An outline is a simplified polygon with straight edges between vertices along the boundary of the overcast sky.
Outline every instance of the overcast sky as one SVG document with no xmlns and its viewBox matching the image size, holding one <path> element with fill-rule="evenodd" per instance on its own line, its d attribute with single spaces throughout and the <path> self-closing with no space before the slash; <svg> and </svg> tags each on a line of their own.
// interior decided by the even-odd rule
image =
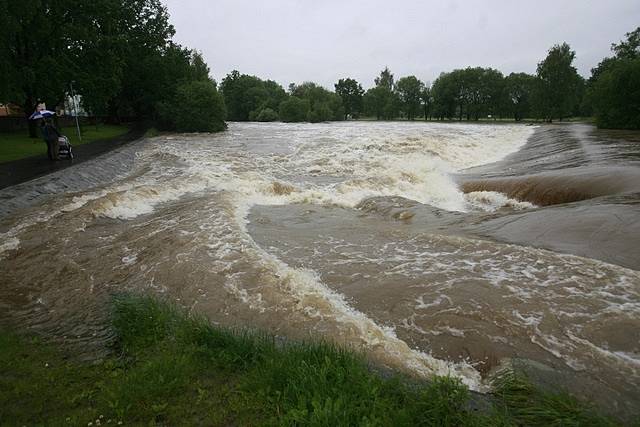
<svg viewBox="0 0 640 427">
<path fill-rule="evenodd" d="M 366 88 L 373 86 L 373 78 L 387 65 L 397 78 L 412 74 L 424 81 L 433 81 L 441 72 L 468 66 L 494 67 L 506 74 L 521 71 L 533 73 L 552 45 L 566 41 L 576 52 L 575 65 L 582 76 L 588 77 L 591 69 L 605 56 L 609 55 L 611 43 L 621 40 L 625 34 L 640 26 L 640 0 L 511 0 L 422 1 L 410 0 L 164 0 L 176 30 L 175 40 L 181 44 L 201 51 L 212 72 L 212 76 L 219 81 L 232 70 L 275 80 L 285 87 L 291 82 L 314 81 L 330 89 L 339 78 L 353 77 Z"/>
</svg>

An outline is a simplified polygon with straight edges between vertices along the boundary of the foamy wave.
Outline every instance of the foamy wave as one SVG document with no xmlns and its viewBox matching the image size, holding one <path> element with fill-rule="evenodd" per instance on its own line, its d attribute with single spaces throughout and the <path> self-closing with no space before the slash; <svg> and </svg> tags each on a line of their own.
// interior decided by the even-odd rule
<svg viewBox="0 0 640 427">
<path fill-rule="evenodd" d="M 18 238 L 14 237 L 9 237 L 5 239 L 3 238 L 4 242 L 0 243 L 0 258 L 2 257 L 4 252 L 18 249 L 20 246 L 20 241 Z"/>
<path fill-rule="evenodd" d="M 469 206 L 474 210 L 480 210 L 492 212 L 502 208 L 507 208 L 515 210 L 523 210 L 537 207 L 529 202 L 523 202 L 510 198 L 504 194 L 492 191 L 476 191 L 474 192 L 466 193 L 464 197 Z"/>
<path fill-rule="evenodd" d="M 466 363 L 454 363 L 435 358 L 423 352 L 411 348 L 396 336 L 392 329 L 379 326 L 370 318 L 361 312 L 351 307 L 345 300 L 343 295 L 336 292 L 325 286 L 314 271 L 299 269 L 294 269 L 256 246 L 264 259 L 269 261 L 277 275 L 281 278 L 283 284 L 298 300 L 298 309 L 311 317 L 329 317 L 341 325 L 343 332 L 352 331 L 353 337 L 361 342 L 350 342 L 364 346 L 370 353 L 380 360 L 399 368 L 403 367 L 424 377 L 430 377 L 436 375 L 457 377 L 470 388 L 477 391 L 484 391 L 488 388 L 482 383 L 480 374 L 474 367 Z"/>
</svg>

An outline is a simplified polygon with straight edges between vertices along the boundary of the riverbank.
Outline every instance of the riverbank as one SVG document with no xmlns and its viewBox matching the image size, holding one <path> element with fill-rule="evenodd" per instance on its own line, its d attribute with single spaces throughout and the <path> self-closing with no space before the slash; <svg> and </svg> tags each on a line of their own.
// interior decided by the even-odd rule
<svg viewBox="0 0 640 427">
<path fill-rule="evenodd" d="M 0 373 L 0 419 L 10 424 L 93 425 L 143 424 L 182 425 L 456 425 L 616 425 L 615 421 L 598 415 L 567 395 L 543 392 L 530 386 L 524 378 L 509 374 L 501 376 L 492 395 L 479 399 L 453 378 L 439 377 L 428 383 L 387 373 L 383 376 L 371 369 L 363 356 L 327 343 L 311 342 L 285 343 L 268 335 L 218 328 L 201 318 L 191 317 L 176 307 L 147 297 L 121 296 L 113 301 L 112 327 L 116 338 L 111 356 L 93 363 L 77 361 L 69 350 L 36 339 L 0 332 L 0 365 L 12 367 Z"/>
<path fill-rule="evenodd" d="M 53 162 L 46 157 L 46 145 L 40 140 L 28 140 L 28 150 L 17 153 L 12 153 L 0 151 L 0 189 L 21 183 L 68 167 L 89 160 L 123 145 L 140 138 L 145 134 L 146 128 L 139 126 L 129 128 L 121 127 L 109 128 L 107 132 L 89 134 L 84 143 L 79 145 L 71 137 L 71 142 L 73 146 L 74 160 L 64 160 Z M 33 149 L 40 154 L 19 158 L 25 154 L 32 154 Z M 3 144 L 9 142 L 0 140 Z"/>
</svg>

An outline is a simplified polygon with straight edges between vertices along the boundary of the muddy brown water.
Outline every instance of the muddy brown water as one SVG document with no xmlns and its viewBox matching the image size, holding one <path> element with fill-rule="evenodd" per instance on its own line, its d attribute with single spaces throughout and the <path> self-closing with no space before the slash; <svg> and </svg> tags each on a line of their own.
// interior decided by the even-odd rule
<svg viewBox="0 0 640 427">
<path fill-rule="evenodd" d="M 113 336 L 107 325 L 110 296 L 124 291 L 145 292 L 163 296 L 224 325 L 264 329 L 291 338 L 322 337 L 363 350 L 377 363 L 422 376 L 447 373 L 458 376 L 473 389 L 486 392 L 491 372 L 510 361 L 524 366 L 540 383 L 563 387 L 612 411 L 630 416 L 640 411 L 640 133 L 601 131 L 584 124 L 540 126 L 419 123 L 231 124 L 227 132 L 214 135 L 171 135 L 144 140 L 97 159 L 33 181 L 0 190 L 0 323 L 41 333 L 82 350 L 88 358 L 102 355 Z"/>
</svg>

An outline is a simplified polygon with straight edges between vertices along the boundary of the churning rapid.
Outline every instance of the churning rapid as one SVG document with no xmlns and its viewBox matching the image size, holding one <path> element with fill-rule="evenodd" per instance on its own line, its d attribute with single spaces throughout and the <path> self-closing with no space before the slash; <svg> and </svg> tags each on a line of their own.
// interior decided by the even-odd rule
<svg viewBox="0 0 640 427">
<path fill-rule="evenodd" d="M 228 132 L 214 135 L 171 135 L 143 140 L 103 157 L 24 184 L 1 190 L 0 257 L 0 322 L 25 326 L 71 344 L 80 344 L 85 353 L 99 352 L 112 337 L 105 321 L 111 294 L 129 290 L 163 294 L 219 324 L 263 329 L 291 338 L 322 337 L 363 350 L 376 363 L 423 375 L 452 374 L 475 390 L 485 390 L 489 374 L 503 364 L 519 364 L 541 381 L 566 387 L 614 410 L 629 413 L 638 411 L 640 376 L 640 139 L 639 135 L 598 131 L 587 125 L 545 126 L 347 122 L 327 124 L 230 124 Z"/>
</svg>

